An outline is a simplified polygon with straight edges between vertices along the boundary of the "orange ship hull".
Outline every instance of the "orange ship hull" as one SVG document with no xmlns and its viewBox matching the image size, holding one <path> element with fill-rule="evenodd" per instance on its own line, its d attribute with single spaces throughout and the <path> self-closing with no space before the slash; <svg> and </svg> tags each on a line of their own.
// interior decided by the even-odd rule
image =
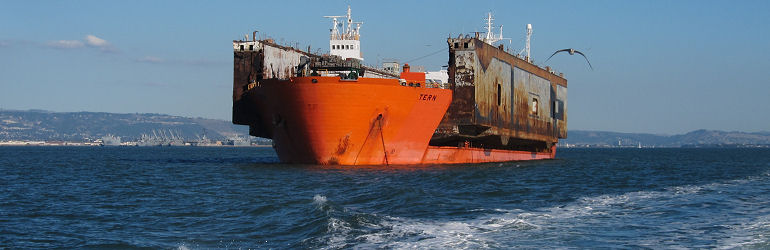
<svg viewBox="0 0 770 250">
<path fill-rule="evenodd" d="M 451 101 L 451 90 L 442 89 L 401 86 L 397 79 L 360 78 L 356 80 L 342 80 L 338 77 L 293 77 L 289 81 L 271 80 L 264 80 L 252 89 L 250 95 L 257 104 L 263 127 L 269 130 L 275 145 L 275 149 L 282 162 L 293 163 L 330 164 L 348 165 L 415 164 L 420 163 L 428 145 L 429 140 Z"/>
<path fill-rule="evenodd" d="M 343 80 L 338 77 L 311 76 L 307 77 L 293 77 L 288 80 L 265 79 L 249 87 L 246 97 L 254 105 L 260 128 L 266 131 L 273 139 L 276 152 L 282 162 L 333 165 L 429 164 L 494 162 L 520 160 L 547 159 L 554 157 L 555 148 L 546 154 L 522 151 L 496 150 L 462 147 L 437 147 L 428 145 L 433 133 L 443 117 L 451 101 L 453 91 L 446 89 L 403 86 L 398 79 L 360 78 L 356 80 Z"/>
</svg>

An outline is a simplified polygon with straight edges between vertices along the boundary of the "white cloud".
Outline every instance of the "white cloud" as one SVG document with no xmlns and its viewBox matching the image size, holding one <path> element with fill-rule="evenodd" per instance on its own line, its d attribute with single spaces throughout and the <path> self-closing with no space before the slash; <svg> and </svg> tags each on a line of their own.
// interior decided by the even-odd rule
<svg viewBox="0 0 770 250">
<path fill-rule="evenodd" d="M 142 58 L 136 60 L 137 62 L 154 63 L 162 63 L 166 61 L 161 58 L 150 56 L 146 56 Z"/>
<path fill-rule="evenodd" d="M 85 36 L 84 41 L 87 46 L 100 49 L 100 51 L 107 53 L 115 53 L 119 51 L 112 45 L 112 44 L 105 40 L 101 38 L 88 34 L 90 35 Z"/>
<path fill-rule="evenodd" d="M 84 45 L 84 43 L 78 40 L 60 40 L 56 41 L 51 41 L 46 44 L 50 47 L 61 49 L 69 49 L 82 48 Z"/>
<path fill-rule="evenodd" d="M 60 49 L 74 49 L 86 47 L 95 48 L 100 50 L 101 52 L 110 53 L 118 52 L 118 50 L 114 47 L 107 41 L 101 38 L 97 37 L 93 35 L 86 35 L 83 40 L 65 40 L 51 41 L 46 44 L 49 47 Z"/>
<path fill-rule="evenodd" d="M 100 38 L 93 35 L 88 35 L 85 37 L 85 41 L 88 46 L 95 47 L 100 47 L 102 48 L 110 46 L 110 44 L 105 40 Z"/>
</svg>

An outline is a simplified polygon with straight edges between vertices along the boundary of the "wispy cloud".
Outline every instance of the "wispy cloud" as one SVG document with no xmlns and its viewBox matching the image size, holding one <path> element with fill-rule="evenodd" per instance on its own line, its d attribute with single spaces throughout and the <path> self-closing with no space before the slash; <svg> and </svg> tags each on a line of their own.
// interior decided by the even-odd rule
<svg viewBox="0 0 770 250">
<path fill-rule="evenodd" d="M 133 60 L 136 62 L 142 63 L 159 64 L 180 65 L 200 67 L 207 67 L 227 65 L 228 62 L 210 60 L 208 59 L 166 59 L 154 56 L 147 56 Z"/>
<path fill-rule="evenodd" d="M 227 62 L 217 61 L 205 59 L 196 59 L 192 60 L 184 60 L 180 61 L 182 64 L 194 66 L 216 66 L 227 65 Z"/>
<path fill-rule="evenodd" d="M 3 39 L 5 40 L 0 40 L 0 47 L 14 47 L 31 46 L 35 47 L 44 46 L 54 47 L 55 46 L 62 46 L 57 44 L 52 44 L 57 42 L 59 41 L 52 41 L 50 42 L 51 44 L 46 43 L 41 45 L 39 42 L 29 40 L 17 39 Z"/>
<path fill-rule="evenodd" d="M 114 53 L 119 51 L 106 40 L 90 34 L 85 36 L 83 40 L 63 40 L 51 41 L 46 44 L 49 47 L 59 49 L 77 49 L 86 47 L 98 49 L 103 52 L 110 53 Z"/>
<path fill-rule="evenodd" d="M 165 61 L 164 59 L 152 56 L 145 56 L 145 57 L 138 59 L 137 59 L 134 61 L 145 63 L 164 63 Z"/>
<path fill-rule="evenodd" d="M 86 44 L 92 47 L 105 47 L 111 45 L 105 40 L 100 38 L 93 35 L 87 35 L 85 38 Z"/>
<path fill-rule="evenodd" d="M 108 53 L 115 53 L 119 51 L 112 45 L 112 44 L 105 40 L 101 38 L 89 34 L 84 39 L 87 46 L 94 48 L 98 48 L 100 51 Z"/>
<path fill-rule="evenodd" d="M 78 40 L 60 40 L 56 41 L 52 41 L 47 43 L 47 46 L 58 49 L 73 49 L 80 48 L 84 47 L 84 43 Z"/>
</svg>

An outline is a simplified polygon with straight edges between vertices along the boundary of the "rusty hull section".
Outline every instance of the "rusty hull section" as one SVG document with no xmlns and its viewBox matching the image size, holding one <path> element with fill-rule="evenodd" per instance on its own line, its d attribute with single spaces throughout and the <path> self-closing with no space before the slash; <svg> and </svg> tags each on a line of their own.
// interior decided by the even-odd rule
<svg viewBox="0 0 770 250">
<path fill-rule="evenodd" d="M 453 92 L 453 99 L 448 110 L 431 141 L 432 146 L 467 146 L 488 148 L 545 152 L 549 151 L 559 138 L 566 138 L 567 134 L 567 81 L 562 77 L 528 62 L 524 59 L 507 53 L 500 47 L 495 47 L 485 43 L 475 37 L 448 38 L 449 54 L 449 84 Z"/>
<path fill-rule="evenodd" d="M 257 115 L 260 111 L 255 108 L 259 106 L 254 104 L 254 100 L 250 100 L 249 95 L 250 90 L 257 86 L 264 79 L 281 79 L 285 80 L 297 74 L 297 67 L 300 63 L 302 57 L 312 58 L 317 56 L 294 48 L 278 45 L 269 40 L 233 41 L 234 57 L 233 88 L 233 113 L 232 120 L 234 124 L 250 125 L 250 135 L 266 138 L 272 138 L 272 130 L 262 125 L 266 123 L 260 120 L 262 116 Z"/>
</svg>

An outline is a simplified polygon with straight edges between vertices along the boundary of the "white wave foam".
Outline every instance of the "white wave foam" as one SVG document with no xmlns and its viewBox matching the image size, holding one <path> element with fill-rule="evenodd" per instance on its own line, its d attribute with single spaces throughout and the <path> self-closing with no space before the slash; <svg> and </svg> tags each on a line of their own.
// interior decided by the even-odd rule
<svg viewBox="0 0 770 250">
<path fill-rule="evenodd" d="M 323 211 L 326 210 L 327 214 L 331 212 L 332 212 L 330 207 L 328 205 L 328 201 L 326 197 L 318 194 L 315 194 L 313 198 L 312 204 L 314 204 L 316 209 L 319 210 Z"/>
<path fill-rule="evenodd" d="M 376 245 L 381 247 L 402 249 L 405 248 L 416 248 L 420 249 L 427 248 L 486 248 L 491 247 L 489 239 L 485 238 L 483 230 L 478 230 L 483 226 L 481 222 L 473 221 L 464 222 L 462 221 L 455 221 L 437 222 L 413 220 L 391 217 L 386 217 L 382 224 L 384 228 L 389 228 L 389 231 L 358 237 L 359 240 L 369 240 L 367 243 Z"/>
<path fill-rule="evenodd" d="M 313 203 L 318 205 L 322 205 L 326 203 L 327 202 L 327 198 L 324 196 L 317 194 L 313 196 Z"/>
<path fill-rule="evenodd" d="M 611 194 L 583 197 L 565 205 L 527 210 L 516 209 L 512 210 L 498 209 L 491 210 L 489 214 L 466 220 L 430 220 L 380 216 L 381 220 L 377 225 L 371 225 L 372 232 L 354 236 L 349 234 L 354 231 L 349 224 L 332 218 L 329 222 L 329 233 L 336 234 L 330 238 L 331 248 L 345 246 L 345 239 L 358 247 L 415 248 L 487 248 L 510 247 L 504 242 L 524 241 L 547 242 L 554 236 L 567 232 L 587 237 L 594 235 L 605 235 L 615 227 L 633 226 L 630 231 L 655 233 L 656 229 L 665 234 L 673 230 L 691 237 L 704 236 L 701 227 L 712 226 L 716 218 L 698 218 L 696 210 L 689 210 L 681 204 L 699 205 L 701 201 L 711 199 L 709 193 L 732 189 L 747 182 L 764 181 L 768 178 L 753 179 L 749 178 L 701 185 L 690 185 L 669 187 L 659 191 L 638 191 L 619 194 Z M 734 241 L 721 242 L 717 245 L 738 246 L 767 243 L 767 233 L 770 229 L 770 215 L 762 220 L 736 228 L 736 235 L 742 232 L 752 235 L 747 238 L 725 236 L 722 232 L 711 232 L 708 237 L 726 237 Z M 641 246 L 656 246 L 671 244 L 665 237 L 654 239 L 639 237 L 626 244 Z M 688 221 L 667 221 L 663 219 L 657 222 L 649 220 L 649 216 L 665 217 L 667 212 L 672 211 L 683 213 Z M 736 221 L 728 218 L 720 218 L 725 223 Z M 606 232 L 594 232 L 602 229 Z M 693 211 L 691 216 L 688 211 Z"/>
<path fill-rule="evenodd" d="M 770 215 L 764 215 L 766 216 L 761 216 L 750 221 L 748 221 L 735 225 L 728 226 L 730 229 L 729 233 L 723 238 L 718 241 L 718 248 L 723 249 L 746 248 L 767 248 L 770 244 Z M 770 208 L 769 208 L 763 212 L 767 213 L 770 212 Z"/>
<path fill-rule="evenodd" d="M 328 219 L 327 226 L 327 234 L 331 236 L 328 239 L 327 245 L 331 248 L 340 248 L 346 245 L 347 238 L 350 233 L 352 229 L 349 223 L 339 219 L 333 217 Z"/>
<path fill-rule="evenodd" d="M 327 197 L 316 193 L 313 198 L 313 203 L 318 210 L 325 211 L 327 217 L 326 228 L 326 234 L 328 237 L 324 239 L 327 246 L 322 249 L 335 249 L 344 247 L 346 244 L 348 236 L 352 230 L 350 223 L 337 217 L 341 214 L 329 204 Z"/>
</svg>

